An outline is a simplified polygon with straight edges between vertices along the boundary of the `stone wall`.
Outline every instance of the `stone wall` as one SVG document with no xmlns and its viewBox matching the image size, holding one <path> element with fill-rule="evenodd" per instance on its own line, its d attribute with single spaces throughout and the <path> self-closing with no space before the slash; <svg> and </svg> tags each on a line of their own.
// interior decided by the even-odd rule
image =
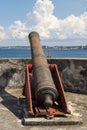
<svg viewBox="0 0 87 130">
<path fill-rule="evenodd" d="M 68 91 L 80 93 L 83 93 L 87 94 L 87 59 L 48 59 L 48 63 L 58 64 L 56 65 L 58 65 L 58 69 L 60 73 L 61 79 L 65 90 Z M 6 87 L 10 87 L 14 88 L 19 87 L 23 87 L 25 83 L 25 65 L 29 63 L 32 63 L 31 59 L 0 59 L 0 90 L 2 90 L 6 88 Z"/>
</svg>

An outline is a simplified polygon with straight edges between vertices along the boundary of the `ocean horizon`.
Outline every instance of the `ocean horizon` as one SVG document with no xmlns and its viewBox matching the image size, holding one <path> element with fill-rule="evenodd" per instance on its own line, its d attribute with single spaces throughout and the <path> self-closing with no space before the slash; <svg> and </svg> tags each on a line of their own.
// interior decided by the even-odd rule
<svg viewBox="0 0 87 130">
<path fill-rule="evenodd" d="M 49 49 L 44 49 L 44 52 L 46 57 L 55 58 L 87 58 L 87 50 L 63 50 Z M 29 49 L 0 49 L 0 58 L 31 58 L 31 50 Z"/>
</svg>

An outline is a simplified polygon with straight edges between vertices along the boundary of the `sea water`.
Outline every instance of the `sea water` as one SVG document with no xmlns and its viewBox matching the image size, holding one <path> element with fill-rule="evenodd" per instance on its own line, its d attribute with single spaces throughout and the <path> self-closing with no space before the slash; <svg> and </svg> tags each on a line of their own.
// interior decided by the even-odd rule
<svg viewBox="0 0 87 130">
<path fill-rule="evenodd" d="M 87 58 L 87 50 L 63 50 L 51 49 L 47 50 L 49 49 L 44 49 L 44 52 L 46 57 L 57 58 Z M 31 50 L 29 49 L 0 49 L 0 58 L 31 58 Z"/>
</svg>

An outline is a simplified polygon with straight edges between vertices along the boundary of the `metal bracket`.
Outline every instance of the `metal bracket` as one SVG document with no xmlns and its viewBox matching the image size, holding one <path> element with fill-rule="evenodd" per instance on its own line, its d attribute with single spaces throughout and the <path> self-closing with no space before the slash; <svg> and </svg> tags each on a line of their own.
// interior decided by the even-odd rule
<svg viewBox="0 0 87 130">
<path fill-rule="evenodd" d="M 41 116 L 39 117 L 43 116 L 47 118 L 53 118 L 55 116 L 66 116 L 64 115 L 69 114 L 71 113 L 69 109 L 68 108 L 66 98 L 64 93 L 64 89 L 62 83 L 58 70 L 57 65 L 55 64 L 50 64 L 49 66 L 52 76 L 53 80 L 59 95 L 57 99 L 53 104 L 52 107 L 46 108 L 42 104 L 38 104 L 38 103 L 35 99 L 34 90 L 35 86 L 34 84 L 34 80 L 32 81 L 33 76 L 32 71 L 33 73 L 33 68 L 32 64 L 28 64 L 26 65 L 25 74 L 25 85 L 23 90 L 23 94 L 26 98 L 27 103 L 28 107 L 28 112 L 31 117 L 37 117 Z"/>
</svg>

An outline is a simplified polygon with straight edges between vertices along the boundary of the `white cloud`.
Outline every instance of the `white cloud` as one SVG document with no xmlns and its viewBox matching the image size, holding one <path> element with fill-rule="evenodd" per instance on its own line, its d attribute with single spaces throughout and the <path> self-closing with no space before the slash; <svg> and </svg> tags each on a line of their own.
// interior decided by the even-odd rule
<svg viewBox="0 0 87 130">
<path fill-rule="evenodd" d="M 5 32 L 4 27 L 0 26 L 0 40 L 6 39 L 7 37 Z"/>
<path fill-rule="evenodd" d="M 10 37 L 15 38 L 23 39 L 26 38 L 28 31 L 27 33 L 27 29 L 25 23 L 24 23 L 20 21 L 16 21 L 11 25 L 9 26 L 8 30 Z"/>
<path fill-rule="evenodd" d="M 37 0 L 37 1 L 34 7 L 33 8 L 33 12 L 32 10 L 31 15 L 29 12 L 29 17 L 31 17 L 31 22 L 34 21 L 33 23 L 32 30 L 35 30 L 39 32 L 41 37 L 48 39 L 52 38 L 61 39 L 59 40 L 69 39 L 82 38 L 86 38 L 87 36 L 87 12 L 85 12 L 79 16 L 76 16 L 72 14 L 73 15 L 69 16 L 62 20 L 57 18 L 53 13 L 54 13 L 54 6 L 51 0 Z"/>
<path fill-rule="evenodd" d="M 53 14 L 54 8 L 54 6 L 51 0 L 37 0 L 37 1 L 34 7 L 33 8 L 33 12 L 32 10 L 31 15 L 29 12 L 29 17 L 31 17 L 31 22 L 34 21 L 33 23 L 32 30 L 35 30 L 39 32 L 41 37 L 46 38 L 50 38 L 51 34 L 52 29 L 53 30 L 55 31 L 56 27 L 60 26 L 59 25 L 58 20 Z"/>
<path fill-rule="evenodd" d="M 85 34 L 87 34 L 87 31 L 85 31 L 86 29 L 86 20 L 85 19 L 83 20 L 80 15 L 79 17 L 72 15 L 70 16 L 69 16 L 63 20 L 60 20 L 60 28 L 56 28 L 58 29 L 57 32 L 59 34 L 58 37 L 60 39 L 66 39 L 70 38 L 69 39 L 77 38 L 81 37 L 79 38 L 84 38 Z M 85 14 L 81 15 L 85 18 L 84 15 Z M 61 36 L 62 34 L 62 38 Z"/>
<path fill-rule="evenodd" d="M 54 8 L 55 8 L 51 0 L 37 0 L 32 10 L 32 11 L 27 14 L 27 21 L 23 22 L 19 20 L 18 21 L 14 21 L 14 23 L 9 26 L 7 31 L 5 31 L 3 27 L 0 27 L 0 39 L 8 38 L 13 38 L 26 39 L 29 32 L 32 31 L 36 31 L 40 33 L 41 38 L 48 39 L 55 39 L 55 38 L 60 40 L 69 39 L 87 38 L 87 12 L 85 12 L 79 16 L 72 15 L 68 16 L 64 19 L 58 19 L 54 14 Z"/>
</svg>

